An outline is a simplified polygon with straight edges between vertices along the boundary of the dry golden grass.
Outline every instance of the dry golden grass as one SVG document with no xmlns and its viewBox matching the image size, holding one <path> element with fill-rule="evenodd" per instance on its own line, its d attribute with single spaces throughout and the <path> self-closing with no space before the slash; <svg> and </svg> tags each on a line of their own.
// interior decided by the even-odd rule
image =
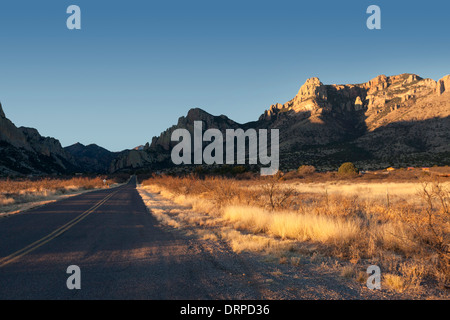
<svg viewBox="0 0 450 320">
<path fill-rule="evenodd" d="M 17 211 L 21 206 L 23 204 L 41 201 L 48 199 L 53 199 L 59 196 L 73 193 L 85 190 L 100 188 L 104 187 L 103 181 L 104 177 L 95 177 L 91 178 L 87 177 L 74 177 L 69 179 L 57 178 L 26 179 L 14 180 L 10 179 L 0 180 L 0 212 L 4 213 L 6 212 Z"/>
<path fill-rule="evenodd" d="M 210 226 L 227 225 L 218 236 L 228 241 L 235 251 L 254 250 L 258 251 L 289 250 L 295 242 L 318 244 L 322 253 L 358 264 L 362 262 L 379 265 L 385 271 L 387 287 L 397 291 L 419 290 L 424 279 L 443 287 L 450 284 L 450 244 L 449 183 L 436 180 L 426 180 L 419 182 L 352 184 L 333 181 L 310 184 L 302 184 L 297 181 L 284 181 L 278 178 L 243 180 L 212 178 L 198 179 L 194 177 L 181 178 L 161 176 L 144 181 L 143 185 L 175 202 L 192 208 L 191 213 L 183 213 L 185 223 L 199 224 L 199 217 L 186 218 L 195 212 L 201 212 Z M 346 277 L 353 273 L 355 279 L 365 278 L 354 269 L 342 271 Z"/>
<path fill-rule="evenodd" d="M 84 177 L 76 177 L 68 179 L 45 178 L 34 180 L 14 180 L 8 179 L 4 180 L 0 180 L 0 194 L 20 194 L 54 190 L 59 190 L 78 189 L 82 188 L 86 189 L 90 189 L 103 186 L 103 177 L 96 177 L 92 178 Z"/>
<path fill-rule="evenodd" d="M 223 218 L 233 223 L 236 229 L 243 229 L 255 233 L 263 232 L 275 237 L 286 239 L 305 241 L 311 240 L 323 243 L 339 243 L 343 245 L 358 237 L 360 226 L 359 220 L 346 220 L 339 217 L 322 216 L 318 215 L 301 213 L 293 211 L 278 211 L 274 212 L 263 208 L 243 206 L 226 206 L 223 212 Z"/>
<path fill-rule="evenodd" d="M 387 287 L 392 290 L 399 292 L 403 292 L 406 290 L 406 286 L 404 278 L 399 275 L 388 273 L 384 275 L 383 280 L 383 285 Z"/>
</svg>

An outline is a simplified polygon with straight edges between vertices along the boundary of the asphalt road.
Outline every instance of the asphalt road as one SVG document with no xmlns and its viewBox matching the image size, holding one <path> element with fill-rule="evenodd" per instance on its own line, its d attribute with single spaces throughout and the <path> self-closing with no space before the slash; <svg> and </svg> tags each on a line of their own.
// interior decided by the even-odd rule
<svg viewBox="0 0 450 320">
<path fill-rule="evenodd" d="M 0 299 L 181 299 L 261 299 L 261 293 L 258 287 L 249 285 L 248 277 L 251 272 L 234 254 L 223 249 L 205 247 L 200 241 L 163 228 L 148 211 L 136 189 L 136 181 L 133 177 L 128 184 L 116 188 L 90 192 L 9 217 L 0 219 Z M 66 282 L 71 275 L 66 270 L 71 265 L 79 266 L 81 289 L 68 289 Z"/>
</svg>

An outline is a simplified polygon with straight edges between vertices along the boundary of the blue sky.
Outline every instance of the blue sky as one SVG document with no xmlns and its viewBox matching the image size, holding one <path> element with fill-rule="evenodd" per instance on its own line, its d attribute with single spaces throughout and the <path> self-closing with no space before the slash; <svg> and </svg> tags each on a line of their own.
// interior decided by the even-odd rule
<svg viewBox="0 0 450 320">
<path fill-rule="evenodd" d="M 272 103 L 283 103 L 293 98 L 307 78 L 317 76 L 325 84 L 365 82 L 380 74 L 392 75 L 408 72 L 437 80 L 450 72 L 450 2 L 445 0 L 411 1 L 360 0 L 338 1 L 269 1 L 259 0 L 159 1 L 145 0 L 112 1 L 58 0 L 28 1 L 16 0 L 0 2 L 0 98 L 7 116 L 17 125 L 37 128 L 41 134 L 59 139 L 64 147 L 79 141 L 84 144 L 96 143 L 112 151 L 117 151 L 143 144 L 173 124 L 191 108 L 198 107 L 216 115 L 223 114 L 240 123 L 256 120 Z M 68 30 L 66 26 L 66 8 L 73 3 L 81 8 L 82 30 Z M 366 29 L 366 9 L 371 3 L 381 7 L 382 30 Z"/>
</svg>

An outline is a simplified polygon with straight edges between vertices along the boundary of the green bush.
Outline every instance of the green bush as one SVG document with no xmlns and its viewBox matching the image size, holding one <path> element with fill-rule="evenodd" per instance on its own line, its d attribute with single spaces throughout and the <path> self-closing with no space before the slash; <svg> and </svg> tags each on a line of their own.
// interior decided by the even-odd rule
<svg viewBox="0 0 450 320">
<path fill-rule="evenodd" d="M 350 162 L 346 162 L 341 165 L 338 170 L 338 173 L 342 175 L 355 175 L 359 173 L 358 169 L 356 168 L 354 164 Z"/>
</svg>

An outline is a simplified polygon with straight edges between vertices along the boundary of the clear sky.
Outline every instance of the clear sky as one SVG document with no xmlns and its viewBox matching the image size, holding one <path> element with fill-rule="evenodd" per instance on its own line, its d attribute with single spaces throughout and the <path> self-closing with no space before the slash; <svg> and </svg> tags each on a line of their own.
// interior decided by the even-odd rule
<svg viewBox="0 0 450 320">
<path fill-rule="evenodd" d="M 130 0 L 124 1 L 84 0 L 11 0 L 0 1 L 0 98 L 7 116 L 17 125 L 37 128 L 42 135 L 56 137 L 65 146 L 78 142 L 85 144 L 95 143 L 113 151 L 117 151 L 143 144 L 173 124 L 191 108 L 199 107 L 215 115 L 223 114 L 240 123 L 256 120 L 272 103 L 284 103 L 294 97 L 307 78 L 317 75 L 324 84 L 365 82 L 380 74 L 414 73 L 437 80 L 450 72 L 450 2 L 446 0 L 409 1 L 401 0 L 296 1 L 234 0 L 180 0 L 174 1 Z M 73 3 L 81 8 L 81 30 L 67 30 L 67 7 Z M 366 8 L 372 4 L 380 6 L 382 30 L 368 30 Z"/>
</svg>

